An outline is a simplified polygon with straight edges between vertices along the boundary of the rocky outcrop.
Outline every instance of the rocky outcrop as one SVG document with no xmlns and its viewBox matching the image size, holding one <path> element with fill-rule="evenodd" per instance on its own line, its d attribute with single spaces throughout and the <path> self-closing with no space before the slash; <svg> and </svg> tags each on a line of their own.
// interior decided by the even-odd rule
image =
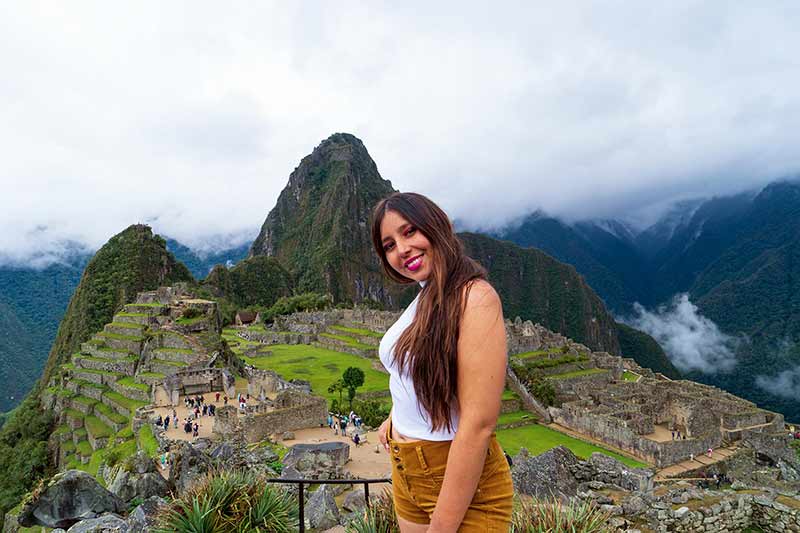
<svg viewBox="0 0 800 533">
<path fill-rule="evenodd" d="M 311 495 L 305 507 L 305 514 L 307 527 L 317 530 L 327 530 L 339 524 L 339 511 L 335 501 L 333 492 L 328 485 L 323 484 L 315 491 Z"/>
<path fill-rule="evenodd" d="M 107 513 L 120 513 L 124 508 L 124 504 L 117 496 L 101 486 L 95 478 L 84 472 L 76 470 L 69 470 L 63 473 L 55 475 L 44 488 L 22 507 L 19 518 L 20 525 L 27 527 L 38 525 L 54 528 L 67 528 L 80 521 L 95 518 Z"/>
<path fill-rule="evenodd" d="M 127 459 L 117 473 L 116 477 L 109 487 L 110 491 L 127 503 L 135 499 L 143 500 L 154 496 L 164 496 L 168 491 L 168 483 L 160 474 L 154 461 L 140 450 L 136 455 Z"/>
<path fill-rule="evenodd" d="M 187 441 L 179 444 L 173 452 L 173 458 L 170 473 L 169 481 L 179 495 L 183 493 L 206 474 L 213 466 L 212 459 Z"/>
<path fill-rule="evenodd" d="M 570 450 L 562 446 L 558 446 L 540 455 L 532 456 L 523 448 L 518 455 L 513 458 L 512 476 L 515 492 L 544 499 L 555 498 L 566 500 L 577 495 L 578 489 L 578 481 L 573 473 L 574 468 L 578 466 L 579 460 Z"/>
<path fill-rule="evenodd" d="M 210 450 L 210 456 L 214 462 L 215 467 L 221 469 L 240 470 L 252 472 L 256 474 L 268 477 L 276 475 L 272 465 L 279 460 L 278 455 L 269 446 L 258 446 L 251 448 L 242 440 L 224 441 Z"/>
<path fill-rule="evenodd" d="M 132 511 L 128 518 L 128 525 L 130 529 L 130 533 L 146 533 L 152 531 L 155 527 L 157 522 L 156 517 L 161 508 L 166 505 L 166 501 L 158 497 L 150 497 Z"/>
<path fill-rule="evenodd" d="M 130 533 L 130 528 L 126 521 L 114 514 L 107 514 L 100 517 L 79 522 L 68 529 L 66 533 Z"/>
<path fill-rule="evenodd" d="M 298 444 L 293 446 L 289 452 L 283 457 L 284 470 L 281 477 L 288 478 L 289 474 L 297 473 L 301 477 L 307 479 L 333 479 L 345 477 L 342 466 L 349 460 L 350 445 L 345 442 L 329 442 L 317 444 Z"/>
</svg>

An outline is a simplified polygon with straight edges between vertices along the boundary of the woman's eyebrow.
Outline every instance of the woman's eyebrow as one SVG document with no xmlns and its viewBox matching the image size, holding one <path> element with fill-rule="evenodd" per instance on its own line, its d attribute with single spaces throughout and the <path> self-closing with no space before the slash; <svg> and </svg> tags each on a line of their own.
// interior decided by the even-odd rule
<svg viewBox="0 0 800 533">
<path fill-rule="evenodd" d="M 411 223 L 405 223 L 398 228 L 398 232 L 403 232 L 407 227 L 411 226 Z M 388 240 L 390 240 L 393 238 L 391 236 L 387 236 L 382 239 L 382 243 Z"/>
</svg>

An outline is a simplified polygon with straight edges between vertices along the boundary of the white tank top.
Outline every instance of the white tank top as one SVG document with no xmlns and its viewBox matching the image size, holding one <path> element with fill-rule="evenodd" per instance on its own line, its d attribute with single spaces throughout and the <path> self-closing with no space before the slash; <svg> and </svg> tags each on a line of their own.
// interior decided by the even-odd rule
<svg viewBox="0 0 800 533">
<path fill-rule="evenodd" d="M 453 410 L 451 419 L 453 431 L 447 431 L 446 427 L 433 432 L 427 413 L 419 403 L 414 388 L 412 379 L 408 372 L 408 364 L 401 375 L 394 362 L 394 348 L 400 336 L 410 325 L 415 317 L 417 305 L 420 296 L 419 293 L 396 322 L 389 328 L 381 340 L 379 348 L 379 356 L 383 365 L 388 371 L 390 375 L 390 388 L 393 405 L 392 412 L 392 423 L 399 433 L 406 437 L 424 440 L 438 441 L 453 440 L 458 426 L 458 412 Z M 424 282 L 419 283 L 424 286 Z"/>
</svg>

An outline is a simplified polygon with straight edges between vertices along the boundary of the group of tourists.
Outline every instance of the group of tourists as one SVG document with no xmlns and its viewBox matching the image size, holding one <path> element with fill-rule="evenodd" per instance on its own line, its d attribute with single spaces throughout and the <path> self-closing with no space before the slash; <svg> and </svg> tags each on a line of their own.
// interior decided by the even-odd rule
<svg viewBox="0 0 800 533">
<path fill-rule="evenodd" d="M 680 430 L 672 430 L 672 440 L 685 440 L 686 438 L 686 434 L 684 433 L 682 434 Z"/>
<path fill-rule="evenodd" d="M 341 415 L 343 414 L 329 412 L 327 420 L 328 427 L 332 429 L 335 436 L 336 435 L 347 436 L 348 425 L 358 430 L 362 425 L 362 419 L 355 412 L 351 410 L 349 415 Z M 356 442 L 357 446 L 361 442 Z M 358 435 L 358 431 L 354 434 Z"/>
</svg>

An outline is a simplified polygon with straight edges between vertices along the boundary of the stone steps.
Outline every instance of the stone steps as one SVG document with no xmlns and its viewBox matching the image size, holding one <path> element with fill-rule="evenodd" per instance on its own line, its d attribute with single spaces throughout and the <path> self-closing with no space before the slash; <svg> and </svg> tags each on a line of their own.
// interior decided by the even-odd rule
<svg viewBox="0 0 800 533">
<path fill-rule="evenodd" d="M 158 335 L 159 337 L 159 348 L 172 348 L 193 350 L 193 346 L 186 340 L 184 336 L 176 332 L 165 330 L 161 330 Z"/>
<path fill-rule="evenodd" d="M 165 374 L 157 372 L 142 372 L 133 377 L 136 382 L 153 386 L 159 384 L 163 381 L 166 376 Z"/>
<path fill-rule="evenodd" d="M 156 359 L 152 359 L 148 364 L 151 372 L 163 374 L 166 376 L 173 375 L 179 371 L 187 369 L 188 365 L 184 363 L 183 364 L 175 362 Z"/>
<path fill-rule="evenodd" d="M 109 333 L 104 331 L 104 332 L 96 334 L 93 338 L 93 340 L 102 341 L 108 347 L 116 350 L 130 352 L 134 354 L 140 354 L 142 349 L 144 338 L 140 336 L 124 335 Z"/>
<path fill-rule="evenodd" d="M 190 364 L 196 362 L 199 358 L 197 354 L 191 350 L 180 348 L 158 348 L 152 352 L 153 358 L 158 360 Z"/>
<path fill-rule="evenodd" d="M 69 404 L 71 408 L 81 412 L 84 415 L 89 415 L 92 413 L 94 405 L 97 403 L 97 400 L 88 397 L 82 396 L 76 396 L 69 399 Z"/>
<path fill-rule="evenodd" d="M 104 423 L 99 417 L 93 416 L 88 416 L 84 421 L 87 432 L 87 438 L 94 451 L 105 447 L 115 432 L 110 426 Z"/>
<path fill-rule="evenodd" d="M 162 314 L 168 309 L 168 306 L 164 304 L 138 304 L 135 303 L 131 304 L 126 304 L 123 309 L 123 313 L 138 314 L 145 314 L 150 317 Z"/>
<path fill-rule="evenodd" d="M 142 337 L 144 329 L 144 326 L 138 324 L 125 322 L 113 322 L 105 325 L 103 331 L 108 334 L 135 337 Z"/>
<path fill-rule="evenodd" d="M 90 369 L 76 367 L 70 371 L 74 378 L 94 383 L 98 385 L 107 385 L 112 382 L 117 380 L 124 376 L 124 374 L 102 370 Z"/>
<path fill-rule="evenodd" d="M 81 353 L 99 358 L 110 359 L 122 359 L 137 358 L 137 355 L 123 350 L 118 350 L 102 345 L 87 342 L 81 345 Z"/>
<path fill-rule="evenodd" d="M 76 367 L 87 369 L 118 373 L 126 375 L 131 375 L 135 374 L 137 363 L 135 360 L 128 360 L 110 359 L 88 356 L 80 355 L 74 356 L 73 361 Z"/>
<path fill-rule="evenodd" d="M 120 431 L 130 424 L 130 420 L 126 417 L 118 413 L 114 409 L 103 403 L 100 403 L 96 405 L 95 404 L 94 415 L 114 430 L 115 434 Z"/>
<path fill-rule="evenodd" d="M 150 395 L 149 390 L 145 391 L 134 386 L 129 386 L 119 381 L 109 384 L 110 389 L 126 397 L 139 401 L 146 402 L 150 402 Z"/>
<path fill-rule="evenodd" d="M 150 316 L 146 313 L 127 313 L 123 312 L 118 314 L 114 316 L 113 321 L 115 323 L 124 323 L 137 324 L 143 326 L 147 326 L 150 322 Z"/>
</svg>

